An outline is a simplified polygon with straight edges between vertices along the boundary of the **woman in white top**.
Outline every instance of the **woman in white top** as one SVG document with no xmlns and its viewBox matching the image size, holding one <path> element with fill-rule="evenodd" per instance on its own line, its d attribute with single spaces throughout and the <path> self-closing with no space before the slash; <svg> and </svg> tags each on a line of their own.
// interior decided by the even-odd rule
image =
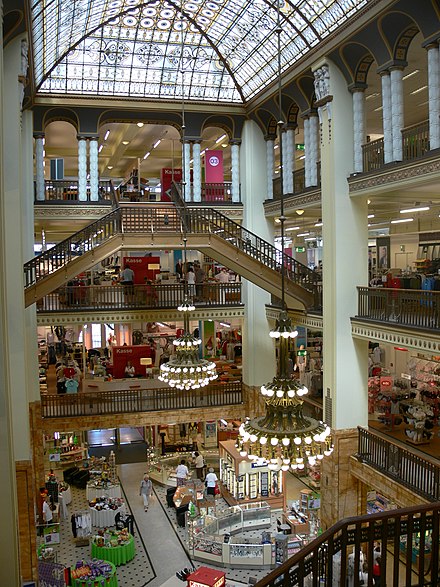
<svg viewBox="0 0 440 587">
<path fill-rule="evenodd" d="M 42 514 L 43 512 L 43 519 L 46 524 L 51 524 L 53 519 L 53 513 L 51 509 L 49 502 L 48 504 L 48 499 L 46 499 L 43 503 Z"/>
<path fill-rule="evenodd" d="M 189 471 L 186 465 L 185 464 L 185 460 L 183 459 L 177 467 L 176 469 L 177 487 L 185 485 L 186 480 L 189 475 Z"/>
<path fill-rule="evenodd" d="M 125 376 L 128 377 L 133 378 L 135 375 L 135 368 L 132 364 L 131 361 L 128 361 L 126 366 L 125 369 Z"/>
<path fill-rule="evenodd" d="M 212 467 L 208 469 L 210 470 L 206 476 L 205 480 L 205 484 L 207 488 L 207 494 L 210 495 L 215 496 L 215 489 L 218 479 L 215 473 L 214 474 L 214 470 Z"/>
<path fill-rule="evenodd" d="M 186 275 L 186 278 L 188 286 L 188 291 L 189 295 L 194 296 L 195 294 L 195 273 L 192 267 L 190 267 Z"/>
</svg>

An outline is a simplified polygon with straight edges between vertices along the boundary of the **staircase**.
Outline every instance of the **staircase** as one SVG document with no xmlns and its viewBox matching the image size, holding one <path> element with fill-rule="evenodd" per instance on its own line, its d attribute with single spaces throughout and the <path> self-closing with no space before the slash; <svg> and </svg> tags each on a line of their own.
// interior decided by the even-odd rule
<svg viewBox="0 0 440 587">
<path fill-rule="evenodd" d="M 24 264 L 25 304 L 30 305 L 79 274 L 122 249 L 131 250 L 182 249 L 185 233 L 188 248 L 202 251 L 217 261 L 226 265 L 242 276 L 274 295 L 279 295 L 281 288 L 281 255 L 285 269 L 285 296 L 288 307 L 292 309 L 319 309 L 321 301 L 317 274 L 291 257 L 279 251 L 272 245 L 215 210 L 205 207 L 163 204 L 123 204 L 102 218 Z"/>
</svg>

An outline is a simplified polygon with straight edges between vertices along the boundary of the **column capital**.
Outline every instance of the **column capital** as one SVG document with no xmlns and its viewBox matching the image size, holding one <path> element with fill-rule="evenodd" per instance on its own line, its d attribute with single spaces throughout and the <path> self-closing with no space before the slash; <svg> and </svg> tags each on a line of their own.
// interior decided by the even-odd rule
<svg viewBox="0 0 440 587">
<path fill-rule="evenodd" d="M 291 130 L 295 131 L 298 127 L 297 123 L 293 123 L 287 122 L 284 127 L 286 131 Z"/>
<path fill-rule="evenodd" d="M 438 47 L 440 43 L 440 40 L 437 32 L 437 34 L 427 38 L 422 44 L 421 46 L 424 48 L 429 49 L 434 47 Z"/>
<path fill-rule="evenodd" d="M 266 142 L 271 141 L 275 141 L 276 137 L 275 135 L 266 135 L 265 134 L 264 139 Z"/>
<path fill-rule="evenodd" d="M 408 62 L 404 60 L 392 60 L 388 62 L 377 68 L 377 73 L 380 75 L 388 73 L 388 75 L 392 68 L 393 69 L 403 69 L 408 66 Z"/>
<path fill-rule="evenodd" d="M 45 133 L 43 132 L 34 132 L 33 134 L 33 138 L 36 139 L 44 139 L 45 137 Z"/>
<path fill-rule="evenodd" d="M 365 91 L 368 87 L 369 86 L 365 83 L 354 82 L 348 86 L 348 90 L 352 93 L 361 92 L 365 92 Z"/>
<path fill-rule="evenodd" d="M 77 133 L 77 140 L 93 140 L 98 141 L 99 139 L 99 135 L 97 134 L 91 134 Z"/>
<path fill-rule="evenodd" d="M 229 142 L 230 146 L 231 146 L 235 145 L 240 146 L 242 141 L 241 139 L 230 139 Z"/>
<path fill-rule="evenodd" d="M 311 108 L 301 113 L 300 117 L 303 119 L 306 119 L 318 116 L 318 113 L 316 109 L 315 108 Z"/>
</svg>

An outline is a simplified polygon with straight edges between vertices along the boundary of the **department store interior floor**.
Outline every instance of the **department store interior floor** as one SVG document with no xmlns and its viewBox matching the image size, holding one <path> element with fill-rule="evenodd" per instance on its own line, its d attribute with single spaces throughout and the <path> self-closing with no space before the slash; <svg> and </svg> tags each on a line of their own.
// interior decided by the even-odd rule
<svg viewBox="0 0 440 587">
<path fill-rule="evenodd" d="M 117 568 L 118 587 L 159 587 L 184 568 L 197 568 L 201 566 L 215 566 L 195 561 L 191 561 L 184 547 L 186 539 L 186 530 L 177 526 L 175 510 L 166 506 L 166 488 L 154 483 L 154 494 L 150 500 L 148 512 L 144 511 L 142 499 L 139 495 L 139 484 L 146 470 L 146 463 L 130 463 L 117 466 L 127 508 L 133 514 L 135 521 L 135 538 L 136 555 L 134 560 Z M 57 547 L 57 562 L 70 566 L 82 559 L 90 560 L 90 546 L 77 547 L 71 532 L 70 515 L 85 510 L 87 506 L 85 491 L 72 487 L 72 502 L 68 507 L 69 517 L 60 523 L 61 544 Z M 249 569 L 241 570 L 218 568 L 226 572 L 229 584 L 248 585 L 250 576 L 258 580 L 268 574 L 270 570 Z M 304 484 L 291 474 L 287 476 L 287 499 L 298 499 L 300 490 L 304 488 Z M 273 511 L 271 533 L 276 533 L 276 521 L 280 516 L 280 511 Z M 216 503 L 217 512 L 229 507 L 222 498 L 217 498 Z M 246 537 L 261 537 L 261 530 L 247 532 Z M 183 586 L 187 583 L 179 583 Z"/>
</svg>

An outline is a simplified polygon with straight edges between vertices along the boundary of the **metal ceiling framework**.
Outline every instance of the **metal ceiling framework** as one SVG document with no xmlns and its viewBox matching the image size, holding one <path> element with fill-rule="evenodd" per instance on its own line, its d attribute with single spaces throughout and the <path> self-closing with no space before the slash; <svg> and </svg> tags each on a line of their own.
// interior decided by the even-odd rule
<svg viewBox="0 0 440 587">
<path fill-rule="evenodd" d="M 183 98 L 187 100 L 243 104 L 263 90 L 274 80 L 277 72 L 277 55 L 274 34 L 276 26 L 277 0 L 209 0 L 170 1 L 114 0 L 31 0 L 31 16 L 35 85 L 39 94 L 123 97 L 178 100 Z M 282 4 L 282 72 L 289 68 L 365 6 L 368 0 L 279 0 Z"/>
</svg>

